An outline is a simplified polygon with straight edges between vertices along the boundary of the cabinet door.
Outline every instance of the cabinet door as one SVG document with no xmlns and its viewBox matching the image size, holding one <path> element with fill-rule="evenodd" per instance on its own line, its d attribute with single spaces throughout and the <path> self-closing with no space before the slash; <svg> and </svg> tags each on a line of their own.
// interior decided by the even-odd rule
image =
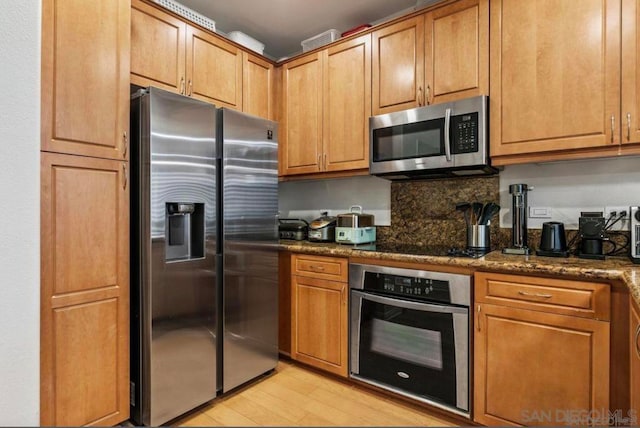
<svg viewBox="0 0 640 428">
<path fill-rule="evenodd" d="M 49 153 L 41 153 L 41 393 L 40 403 L 41 426 L 114 425 L 129 418 L 129 194 L 127 180 L 127 162 Z"/>
<path fill-rule="evenodd" d="M 424 20 L 424 16 L 418 16 L 397 23 L 373 32 L 372 36 L 373 74 L 373 92 L 372 99 L 374 115 L 416 107 L 423 104 L 424 100 Z"/>
<path fill-rule="evenodd" d="M 487 95 L 489 84 L 489 44 L 488 40 L 489 24 L 489 8 L 487 0 L 461 0 L 449 5 L 435 10 L 425 15 L 425 56 L 426 60 L 425 71 L 426 75 L 425 94 L 427 104 L 450 101 L 480 95 Z"/>
<path fill-rule="evenodd" d="M 125 0 L 43 0 L 42 21 L 41 144 L 42 150 L 114 159 L 127 159 L 126 149 L 129 121 L 130 15 L 130 0 Z"/>
<path fill-rule="evenodd" d="M 621 117 L 622 143 L 636 143 L 640 142 L 640 30 L 640 0 L 623 0 L 622 23 L 622 113 Z"/>
<path fill-rule="evenodd" d="M 490 56 L 491 78 L 490 86 L 491 156 L 498 156 L 611 146 L 619 143 L 620 69 L 620 2 L 595 0 L 556 0 L 525 2 L 518 0 L 491 0 Z"/>
<path fill-rule="evenodd" d="M 474 421 L 487 425 L 587 425 L 584 419 L 571 421 L 572 417 L 584 417 L 592 410 L 609 409 L 609 322 L 539 312 L 486 304 L 476 304 L 476 313 L 474 379 Z"/>
<path fill-rule="evenodd" d="M 630 409 L 634 410 L 636 418 L 640 417 L 640 314 L 633 303 L 630 303 L 630 329 L 629 327 L 631 341 L 630 348 L 630 381 L 631 385 L 630 396 Z M 632 425 L 638 424 L 637 418 L 634 424 L 632 421 Z"/>
<path fill-rule="evenodd" d="M 272 106 L 273 80 L 274 67 L 272 63 L 243 51 L 243 80 L 242 85 L 243 101 L 242 103 L 244 112 L 267 119 L 273 120 Z"/>
<path fill-rule="evenodd" d="M 298 276 L 292 276 L 292 358 L 342 376 L 347 376 L 347 349 L 348 345 L 347 314 L 347 284 L 343 283 Z"/>
<path fill-rule="evenodd" d="M 185 77 L 185 41 L 186 23 L 140 0 L 132 0 L 131 19 L 131 83 L 144 87 L 153 86 L 184 94 L 186 82 Z"/>
<path fill-rule="evenodd" d="M 188 95 L 214 104 L 218 107 L 227 107 L 238 110 L 242 110 L 242 51 L 234 46 L 211 34 L 191 26 L 187 25 L 186 66 L 187 76 L 187 87 L 186 91 Z"/>
<path fill-rule="evenodd" d="M 283 113 L 282 117 L 281 148 L 283 152 L 283 175 L 291 175 L 319 172 L 321 167 L 322 149 L 322 107 L 323 103 L 322 82 L 322 70 L 320 53 L 313 53 L 283 65 Z"/>
<path fill-rule="evenodd" d="M 371 35 L 369 34 L 340 44 L 323 51 L 324 102 L 323 127 L 323 171 L 340 171 L 369 168 L 369 118 L 371 114 Z"/>
</svg>

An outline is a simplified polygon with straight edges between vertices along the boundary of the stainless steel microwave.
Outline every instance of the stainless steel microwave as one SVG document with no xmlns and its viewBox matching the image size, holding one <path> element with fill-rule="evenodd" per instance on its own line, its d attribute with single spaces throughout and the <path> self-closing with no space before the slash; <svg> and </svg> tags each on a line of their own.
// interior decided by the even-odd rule
<svg viewBox="0 0 640 428">
<path fill-rule="evenodd" d="M 427 106 L 376 116 L 370 117 L 370 174 L 392 180 L 493 174 L 498 171 L 490 165 L 488 141 L 488 97 L 484 95 L 451 102 Z"/>
</svg>

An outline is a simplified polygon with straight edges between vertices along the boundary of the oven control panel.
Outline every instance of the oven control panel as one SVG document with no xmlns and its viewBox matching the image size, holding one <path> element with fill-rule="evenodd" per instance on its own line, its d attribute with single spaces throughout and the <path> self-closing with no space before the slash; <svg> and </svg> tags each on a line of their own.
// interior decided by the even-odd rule
<svg viewBox="0 0 640 428">
<path fill-rule="evenodd" d="M 449 281 L 419 277 L 412 277 L 376 272 L 366 272 L 364 280 L 364 290 L 384 294 L 408 297 L 420 300 L 434 301 L 448 303 L 451 301 L 450 294 L 450 286 Z"/>
<path fill-rule="evenodd" d="M 473 113 L 454 116 L 451 117 L 452 125 L 451 129 L 453 134 L 452 139 L 453 140 L 452 151 L 454 154 L 473 153 L 478 152 L 478 113 Z"/>
</svg>

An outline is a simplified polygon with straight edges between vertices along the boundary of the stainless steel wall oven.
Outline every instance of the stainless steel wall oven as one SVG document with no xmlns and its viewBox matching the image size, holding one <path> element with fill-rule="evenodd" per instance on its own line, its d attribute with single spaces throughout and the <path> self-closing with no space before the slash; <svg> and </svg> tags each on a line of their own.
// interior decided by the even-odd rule
<svg viewBox="0 0 640 428">
<path fill-rule="evenodd" d="M 351 264 L 349 271 L 350 297 L 350 377 L 429 403 L 464 416 L 470 416 L 469 359 L 469 309 L 471 297 L 471 277 L 466 275 L 396 268 L 373 265 Z"/>
</svg>

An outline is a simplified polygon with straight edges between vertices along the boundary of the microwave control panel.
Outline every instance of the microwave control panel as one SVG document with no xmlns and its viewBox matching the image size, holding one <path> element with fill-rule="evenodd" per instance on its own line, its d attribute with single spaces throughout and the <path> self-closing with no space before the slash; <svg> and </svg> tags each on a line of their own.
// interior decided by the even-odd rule
<svg viewBox="0 0 640 428">
<path fill-rule="evenodd" d="M 478 112 L 459 115 L 455 115 L 451 117 L 452 147 L 452 153 L 456 154 L 473 153 L 478 152 Z"/>
</svg>

